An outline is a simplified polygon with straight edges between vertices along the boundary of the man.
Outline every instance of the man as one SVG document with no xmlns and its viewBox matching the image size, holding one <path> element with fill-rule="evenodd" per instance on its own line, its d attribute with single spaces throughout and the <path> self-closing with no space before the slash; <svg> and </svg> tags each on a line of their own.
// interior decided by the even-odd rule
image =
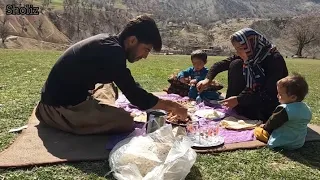
<svg viewBox="0 0 320 180">
<path fill-rule="evenodd" d="M 127 132 L 133 129 L 133 118 L 124 110 L 113 105 L 116 98 L 113 85 L 113 81 L 131 103 L 143 110 L 152 109 L 162 109 L 168 111 L 172 111 L 183 119 L 187 118 L 187 109 L 175 102 L 160 99 L 152 94 L 147 92 L 137 84 L 132 76 L 130 71 L 126 66 L 126 60 L 133 63 L 147 57 L 152 48 L 157 52 L 161 50 L 162 42 L 160 34 L 156 24 L 153 19 L 144 14 L 129 22 L 120 34 L 116 36 L 109 36 L 106 34 L 99 34 L 83 40 L 73 45 L 63 53 L 51 70 L 42 90 L 41 99 L 36 110 L 36 115 L 39 120 L 51 126 L 61 130 L 77 134 L 114 133 Z M 101 103 L 96 96 L 92 96 L 96 83 L 109 84 L 104 86 L 105 92 L 109 98 L 109 104 Z"/>
</svg>

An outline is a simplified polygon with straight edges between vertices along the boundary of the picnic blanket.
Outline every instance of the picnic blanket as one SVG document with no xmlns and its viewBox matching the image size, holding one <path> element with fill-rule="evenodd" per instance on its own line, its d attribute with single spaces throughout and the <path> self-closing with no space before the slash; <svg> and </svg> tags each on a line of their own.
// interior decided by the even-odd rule
<svg viewBox="0 0 320 180">
<path fill-rule="evenodd" d="M 224 137 L 225 141 L 225 144 L 232 144 L 240 142 L 252 141 L 255 140 L 254 133 L 253 135 L 253 130 L 246 130 L 240 131 L 228 130 L 224 128 L 220 127 L 219 130 L 219 134 Z M 122 95 L 121 94 L 115 104 L 122 108 L 131 113 L 141 113 L 144 111 L 141 111 L 132 105 L 130 103 L 126 98 L 126 97 Z M 175 101 L 187 101 L 188 97 L 183 98 L 178 95 L 174 94 L 158 94 L 159 98 Z M 230 110 L 225 109 L 219 105 L 218 105 L 214 108 L 217 110 L 224 113 L 228 116 L 234 116 L 238 118 L 245 119 L 247 118 L 243 117 L 242 117 L 238 115 L 234 112 Z M 212 107 L 210 106 L 205 105 L 204 103 L 199 103 L 201 104 L 196 105 L 196 109 L 212 109 Z M 206 120 L 205 118 L 198 118 L 199 121 Z"/>
<path fill-rule="evenodd" d="M 107 160 L 109 155 L 110 149 L 119 141 L 127 137 L 128 134 L 108 135 L 87 135 L 85 136 L 75 135 L 57 130 L 40 123 L 33 112 L 28 122 L 28 128 L 23 130 L 16 140 L 6 149 L 0 153 L 0 167 L 17 167 L 55 163 L 70 162 L 82 161 L 101 160 Z M 232 137 L 226 139 L 226 144 L 221 147 L 213 149 L 197 149 L 197 152 L 202 153 L 219 152 L 240 149 L 250 149 L 264 146 L 264 144 L 258 141 L 249 140 L 253 138 L 251 131 L 243 132 L 243 138 Z M 320 127 L 311 125 L 308 132 L 307 141 L 320 141 Z M 135 127 L 141 128 L 142 124 L 137 123 Z M 225 133 L 222 130 L 221 133 Z M 233 143 L 228 143 L 229 142 L 235 142 Z"/>
</svg>

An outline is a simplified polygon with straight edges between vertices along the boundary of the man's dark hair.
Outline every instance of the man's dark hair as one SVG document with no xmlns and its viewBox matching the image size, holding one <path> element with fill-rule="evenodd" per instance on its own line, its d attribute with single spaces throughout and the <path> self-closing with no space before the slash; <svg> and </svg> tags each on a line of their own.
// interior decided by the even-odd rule
<svg viewBox="0 0 320 180">
<path fill-rule="evenodd" d="M 192 52 L 191 55 L 191 60 L 194 60 L 192 59 L 197 58 L 201 60 L 205 63 L 207 63 L 207 55 L 204 51 L 200 50 L 196 50 Z"/>
<path fill-rule="evenodd" d="M 142 15 L 128 22 L 124 29 L 123 30 L 120 34 L 120 38 L 123 40 L 130 36 L 134 36 L 138 39 L 139 43 L 150 44 L 152 44 L 154 50 L 158 52 L 161 50 L 162 46 L 162 41 L 160 33 L 158 28 L 154 20 L 150 17 L 146 15 Z"/>
<path fill-rule="evenodd" d="M 289 76 L 281 80 L 280 84 L 281 86 L 286 88 L 286 91 L 289 96 L 293 95 L 297 96 L 297 101 L 303 101 L 305 97 L 308 93 L 308 85 L 304 77 L 298 73 L 293 72 L 292 75 Z"/>
</svg>

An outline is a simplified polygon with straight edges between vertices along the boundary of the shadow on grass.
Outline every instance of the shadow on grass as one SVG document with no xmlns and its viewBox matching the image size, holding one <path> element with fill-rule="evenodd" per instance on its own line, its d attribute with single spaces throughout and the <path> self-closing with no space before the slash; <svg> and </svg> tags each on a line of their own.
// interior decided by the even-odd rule
<svg viewBox="0 0 320 180">
<path fill-rule="evenodd" d="M 76 163 L 68 164 L 82 171 L 83 172 L 92 176 L 100 177 L 101 178 L 105 178 L 109 180 L 116 180 L 113 176 L 113 174 L 112 173 L 108 174 L 108 173 L 110 170 L 109 164 L 108 161 L 96 161 L 98 162 L 82 163 Z M 202 176 L 197 166 L 193 166 L 191 169 L 190 173 L 187 175 L 186 180 L 202 180 Z"/>
<path fill-rule="evenodd" d="M 0 171 L 0 175 L 4 174 L 8 173 L 9 174 L 14 174 L 18 177 L 30 176 L 30 174 L 21 173 L 21 171 L 34 171 L 32 177 L 37 178 L 35 177 L 44 176 L 46 171 L 50 172 L 52 167 L 57 171 L 64 171 L 63 173 L 68 176 L 69 175 L 79 176 L 79 172 L 77 171 L 75 172 L 71 169 L 65 167 L 70 167 L 78 170 L 81 171 L 81 174 L 86 175 L 88 179 L 93 179 L 104 178 L 108 180 L 117 180 L 111 175 L 113 174 L 107 175 L 110 170 L 109 164 L 108 161 L 104 161 L 102 160 L 100 161 L 94 161 L 78 162 L 60 163 L 44 164 L 40 166 L 16 167 L 18 168 L 1 168 Z M 37 169 L 40 168 L 39 173 Z M 46 169 L 45 171 L 41 170 L 41 169 Z M 7 176 L 3 175 L 3 178 Z M 1 175 L 0 178 L 1 180 Z"/>
<path fill-rule="evenodd" d="M 67 164 L 70 165 L 82 171 L 82 172 L 91 176 L 94 178 L 100 177 L 101 178 L 105 178 L 109 180 L 117 180 L 113 177 L 112 173 L 108 174 L 108 173 L 110 170 L 109 162 L 107 161 L 94 161 L 92 162 L 72 163 Z"/>
<path fill-rule="evenodd" d="M 306 142 L 304 146 L 302 148 L 292 151 L 278 151 L 281 153 L 285 156 L 292 160 L 300 163 L 310 167 L 316 169 L 320 170 L 320 142 Z"/>
<path fill-rule="evenodd" d="M 186 180 L 202 180 L 202 176 L 200 171 L 199 171 L 198 167 L 194 165 L 191 169 L 191 172 L 187 175 Z"/>
<path fill-rule="evenodd" d="M 111 172 L 109 175 L 105 175 L 110 171 L 109 163 L 106 161 L 103 162 L 99 161 L 101 162 L 85 163 L 78 163 L 71 165 L 78 169 L 87 174 L 92 174 L 103 178 L 103 177 L 109 180 L 116 180 L 113 176 L 113 175 Z M 197 166 L 193 166 L 191 169 L 190 173 L 187 175 L 186 180 L 202 180 L 202 176 Z"/>
</svg>

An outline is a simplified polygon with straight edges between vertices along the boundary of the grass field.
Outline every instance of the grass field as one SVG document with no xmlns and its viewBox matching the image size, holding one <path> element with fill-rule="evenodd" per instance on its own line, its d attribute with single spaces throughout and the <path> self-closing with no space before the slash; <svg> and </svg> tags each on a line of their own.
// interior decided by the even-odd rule
<svg viewBox="0 0 320 180">
<path fill-rule="evenodd" d="M 206 180 L 211 179 L 319 179 L 320 175 L 320 142 L 315 143 L 307 143 L 302 149 L 292 152 L 275 152 L 265 148 L 257 150 L 243 150 L 212 155 L 198 155 L 197 160 L 187 179 L 191 180 L 196 179 L 202 179 Z M 17 135 L 8 133 L 9 129 L 21 126 L 25 124 L 39 98 L 41 88 L 47 76 L 50 69 L 61 53 L 54 51 L 33 51 L 11 50 L 0 50 L 0 152 L 13 142 Z M 19 169 L 0 169 L 0 180 L 5 179 L 112 179 L 104 176 L 109 170 L 107 161 L 97 161 L 95 162 L 70 163 L 47 166 L 25 168 Z M 168 85 L 166 78 L 174 71 L 188 67 L 190 63 L 188 56 L 150 56 L 148 59 L 134 64 L 129 64 L 133 74 L 138 82 L 146 89 L 150 91 L 160 91 Z M 312 123 L 316 124 L 320 124 L 319 93 L 320 75 L 320 61 L 312 60 L 287 59 L 287 64 L 290 72 L 295 71 L 304 74 L 308 81 L 310 88 L 310 92 L 306 100 L 312 109 L 313 113 Z M 218 75 L 217 79 L 226 85 L 226 74 L 225 72 Z M 210 57 L 208 65 L 222 59 L 222 57 Z"/>
<path fill-rule="evenodd" d="M 63 9 L 63 0 L 51 0 L 51 3 L 47 6 L 50 8 L 59 9 Z M 43 2 L 43 0 L 35 0 L 33 1 L 34 5 L 41 6 L 42 6 Z"/>
</svg>

